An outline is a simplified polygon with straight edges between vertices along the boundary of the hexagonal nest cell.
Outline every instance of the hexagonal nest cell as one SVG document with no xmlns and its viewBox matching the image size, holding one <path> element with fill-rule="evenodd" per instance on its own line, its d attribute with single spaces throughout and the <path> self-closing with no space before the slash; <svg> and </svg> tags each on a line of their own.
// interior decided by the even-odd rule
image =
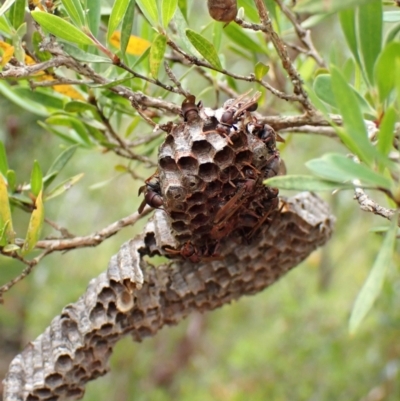
<svg viewBox="0 0 400 401">
<path fill-rule="evenodd" d="M 147 184 L 147 191 L 152 191 L 162 198 L 163 208 L 170 221 L 172 232 L 180 245 L 174 253 L 196 262 L 204 257 L 217 257 L 218 243 L 232 237 L 237 241 L 250 241 L 256 236 L 259 228 L 270 221 L 278 206 L 278 190 L 263 185 L 263 179 L 277 174 L 280 159 L 275 144 L 276 137 L 271 127 L 259 123 L 254 115 L 246 109 L 246 99 L 240 98 L 225 102 L 224 106 L 216 110 L 192 105 L 188 114 L 183 110 L 184 121 L 173 125 L 164 142 L 159 148 L 157 179 L 157 184 Z M 229 124 L 221 120 L 228 115 Z"/>
</svg>

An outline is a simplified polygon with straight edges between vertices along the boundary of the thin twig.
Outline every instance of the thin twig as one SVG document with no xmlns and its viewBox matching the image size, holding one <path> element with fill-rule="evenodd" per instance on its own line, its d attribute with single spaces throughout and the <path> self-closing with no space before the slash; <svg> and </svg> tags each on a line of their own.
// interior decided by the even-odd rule
<svg viewBox="0 0 400 401">
<path fill-rule="evenodd" d="M 3 294 L 10 290 L 11 288 L 30 274 L 33 269 L 44 257 L 52 252 L 51 250 L 46 250 L 39 255 L 35 258 L 30 261 L 26 260 L 15 252 L 11 255 L 6 255 L 18 260 L 28 266 L 16 277 L 0 287 L 0 304 L 3 303 Z"/>
<path fill-rule="evenodd" d="M 174 83 L 179 91 L 183 96 L 187 98 L 190 94 L 188 91 L 184 90 L 181 84 L 175 75 L 172 70 L 169 66 L 167 61 L 165 59 L 164 63 L 164 67 L 170 80 Z"/>
<path fill-rule="evenodd" d="M 255 0 L 256 6 L 261 20 L 261 24 L 248 23 L 239 18 L 235 18 L 235 22 L 244 28 L 266 33 L 271 40 L 281 60 L 283 68 L 286 70 L 291 80 L 294 87 L 294 93 L 297 99 L 302 105 L 306 112 L 312 114 L 316 111 L 310 102 L 307 94 L 303 87 L 303 83 L 299 73 L 294 66 L 288 54 L 285 44 L 274 30 L 266 8 L 264 2 L 261 0 Z"/>
<path fill-rule="evenodd" d="M 311 38 L 311 34 L 310 30 L 304 29 L 299 22 L 295 14 L 280 0 L 275 0 L 275 1 L 279 7 L 292 24 L 295 30 L 298 37 L 306 48 L 307 49 L 298 48 L 298 50 L 313 58 L 317 63 L 321 67 L 325 68 L 326 64 L 323 59 L 315 48 Z"/>
<path fill-rule="evenodd" d="M 395 214 L 396 210 L 387 208 L 381 206 L 376 202 L 371 199 L 364 191 L 362 188 L 356 187 L 355 192 L 354 199 L 356 199 L 360 206 L 361 210 L 371 212 L 376 215 L 383 217 L 389 220 L 391 220 Z"/>
</svg>

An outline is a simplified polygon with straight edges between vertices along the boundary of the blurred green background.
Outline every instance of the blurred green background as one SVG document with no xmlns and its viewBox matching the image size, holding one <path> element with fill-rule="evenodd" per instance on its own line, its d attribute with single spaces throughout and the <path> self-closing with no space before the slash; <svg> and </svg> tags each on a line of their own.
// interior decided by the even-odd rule
<svg viewBox="0 0 400 401">
<path fill-rule="evenodd" d="M 88 384 L 83 400 L 88 401 L 114 400 L 191 401 L 287 400 L 328 401 L 332 400 L 395 401 L 400 400 L 400 307 L 400 285 L 398 273 L 391 269 L 381 296 L 355 336 L 348 335 L 347 321 L 355 298 L 369 272 L 381 242 L 379 235 L 367 231 L 373 226 L 382 224 L 381 219 L 360 211 L 351 191 L 323 196 L 331 205 L 337 219 L 335 233 L 327 246 L 314 252 L 308 259 L 269 289 L 205 315 L 193 315 L 176 327 L 164 328 L 156 337 L 139 344 L 127 338 L 118 343 L 110 361 L 111 373 Z M 141 231 L 144 221 L 133 227 L 126 228 L 97 247 L 53 254 L 45 258 L 28 277 L 6 294 L 4 305 L 0 305 L 0 379 L 4 376 L 10 361 L 31 340 L 40 335 L 65 305 L 76 300 L 84 292 L 89 280 L 105 270 L 110 257 L 117 252 L 122 243 Z M 77 235 L 89 234 L 135 211 L 141 201 L 136 194 L 140 183 L 114 169 L 122 161 L 111 153 L 79 149 L 61 174 L 60 181 L 84 171 L 85 177 L 64 195 L 46 203 L 46 216 Z M 29 182 L 33 159 L 37 159 L 45 172 L 65 145 L 60 139 L 47 133 L 37 125 L 37 118 L 0 97 L 0 140 L 5 142 L 10 168 L 16 169 L 18 182 Z M 290 173 L 306 172 L 304 162 L 341 146 L 334 140 L 312 135 L 285 135 L 287 142 L 281 152 Z M 328 19 L 313 32 L 318 45 L 328 60 L 345 60 L 343 41 L 336 20 Z M 254 61 L 224 47 L 224 55 L 230 54 L 230 70 L 246 74 L 252 71 Z M 24 268 L 19 263 L 0 256 L 0 286 L 14 277 Z M 285 113 L 288 109 L 286 102 L 273 99 L 268 94 L 266 103 L 271 113 Z M 28 222 L 28 214 L 15 210 L 14 225 L 17 232 L 25 233 Z M 314 67 L 305 61 L 299 68 L 306 82 L 311 79 Z M 191 80 L 193 93 L 199 93 L 205 82 Z M 202 98 L 206 105 L 215 105 L 210 89 Z M 192 29 L 199 29 L 204 21 L 194 17 Z M 147 178 L 154 170 L 141 171 L 141 175 Z M 179 96 L 168 100 L 179 102 Z M 200 11 L 206 16 L 204 4 Z M 44 234 L 55 233 L 49 229 Z"/>
</svg>

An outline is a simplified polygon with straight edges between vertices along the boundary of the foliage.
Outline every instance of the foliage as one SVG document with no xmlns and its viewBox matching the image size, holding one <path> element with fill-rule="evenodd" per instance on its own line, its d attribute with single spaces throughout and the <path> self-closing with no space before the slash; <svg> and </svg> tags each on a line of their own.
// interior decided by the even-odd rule
<svg viewBox="0 0 400 401">
<path fill-rule="evenodd" d="M 155 153 L 164 136 L 159 127 L 177 116 L 183 99 L 193 93 L 207 105 L 213 105 L 253 88 L 262 92 L 258 109 L 263 122 L 272 125 L 285 139 L 281 152 L 288 165 L 288 175 L 268 179 L 268 184 L 286 190 L 335 191 L 354 190 L 361 208 L 392 220 L 392 224 L 380 228 L 371 243 L 382 237 L 380 249 L 366 249 L 362 246 L 372 234 L 357 233 L 359 251 L 363 262 L 373 267 L 356 299 L 350 318 L 350 331 L 355 332 L 379 295 L 383 304 L 397 291 L 394 285 L 385 287 L 385 277 L 390 274 L 396 284 L 399 278 L 388 268 L 396 262 L 397 209 L 400 203 L 398 142 L 400 103 L 400 14 L 392 3 L 378 0 L 327 1 L 301 0 L 292 8 L 291 2 L 239 0 L 238 18 L 227 25 L 210 19 L 203 3 L 184 0 L 116 0 L 64 0 L 57 2 L 6 0 L 0 8 L 0 95 L 35 119 L 51 143 L 61 145 L 30 159 L 30 174 L 16 162 L 12 163 L 11 135 L 3 134 L 0 144 L 0 253 L 25 263 L 27 275 L 40 260 L 54 251 L 45 221 L 58 232 L 60 240 L 68 243 L 71 233 L 55 220 L 70 187 L 77 186 L 85 192 L 84 176 L 95 174 L 97 181 L 93 188 L 114 193 L 117 179 L 133 178 L 135 191 L 155 167 Z M 237 390 L 213 388 L 218 399 L 237 399 L 246 396 L 245 386 L 255 386 L 250 380 Z M 297 399 L 311 397 L 312 391 L 303 388 L 303 394 L 276 391 L 276 397 Z M 344 203 L 337 207 L 338 216 L 345 214 L 350 191 L 334 195 Z M 271 24 L 261 21 L 260 3 L 267 5 Z M 293 302 L 284 289 L 279 295 L 285 308 Z M 190 383 L 181 378 L 179 394 L 189 393 Z M 321 391 L 322 399 L 339 398 L 340 394 Z M 235 372 L 225 373 L 218 372 L 218 376 L 235 380 Z M 238 372 L 243 373 L 243 362 L 246 357 L 237 357 Z M 80 207 L 86 209 L 91 195 L 86 194 Z M 106 167 L 100 160 L 112 155 L 112 162 Z M 257 358 L 257 350 L 248 345 L 251 358 Z M 338 227 L 339 237 L 348 226 L 343 222 Z M 274 360 L 279 358 L 271 348 L 266 353 Z M 11 278 L 5 273 L 2 280 L 7 288 Z M 379 204 L 368 197 L 365 191 L 372 191 Z M 319 329 L 326 335 L 324 323 L 318 321 Z M 341 338 L 342 353 L 349 340 Z M 160 390 L 158 399 L 171 399 Z M 266 398 L 260 386 L 258 398 Z M 287 377 L 278 369 L 273 375 Z M 362 217 L 347 217 L 353 223 Z M 375 263 L 371 263 L 372 252 L 376 253 Z M 218 337 L 216 328 L 209 336 Z M 84 164 L 85 158 L 97 161 Z M 344 285 L 344 291 L 356 291 Z M 317 44 L 311 43 L 310 31 Z M 337 38 L 337 44 L 332 44 L 332 36 Z M 349 309 L 350 299 L 343 308 Z"/>
</svg>

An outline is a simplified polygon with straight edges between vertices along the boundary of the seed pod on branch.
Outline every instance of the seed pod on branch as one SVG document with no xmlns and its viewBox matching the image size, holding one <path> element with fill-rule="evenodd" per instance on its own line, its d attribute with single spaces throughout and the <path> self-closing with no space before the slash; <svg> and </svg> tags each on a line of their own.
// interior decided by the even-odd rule
<svg viewBox="0 0 400 401">
<path fill-rule="evenodd" d="M 234 20 L 237 14 L 238 9 L 237 8 L 237 0 L 208 0 L 208 8 L 210 16 L 214 19 L 218 21 L 225 22 L 230 22 Z"/>
</svg>

